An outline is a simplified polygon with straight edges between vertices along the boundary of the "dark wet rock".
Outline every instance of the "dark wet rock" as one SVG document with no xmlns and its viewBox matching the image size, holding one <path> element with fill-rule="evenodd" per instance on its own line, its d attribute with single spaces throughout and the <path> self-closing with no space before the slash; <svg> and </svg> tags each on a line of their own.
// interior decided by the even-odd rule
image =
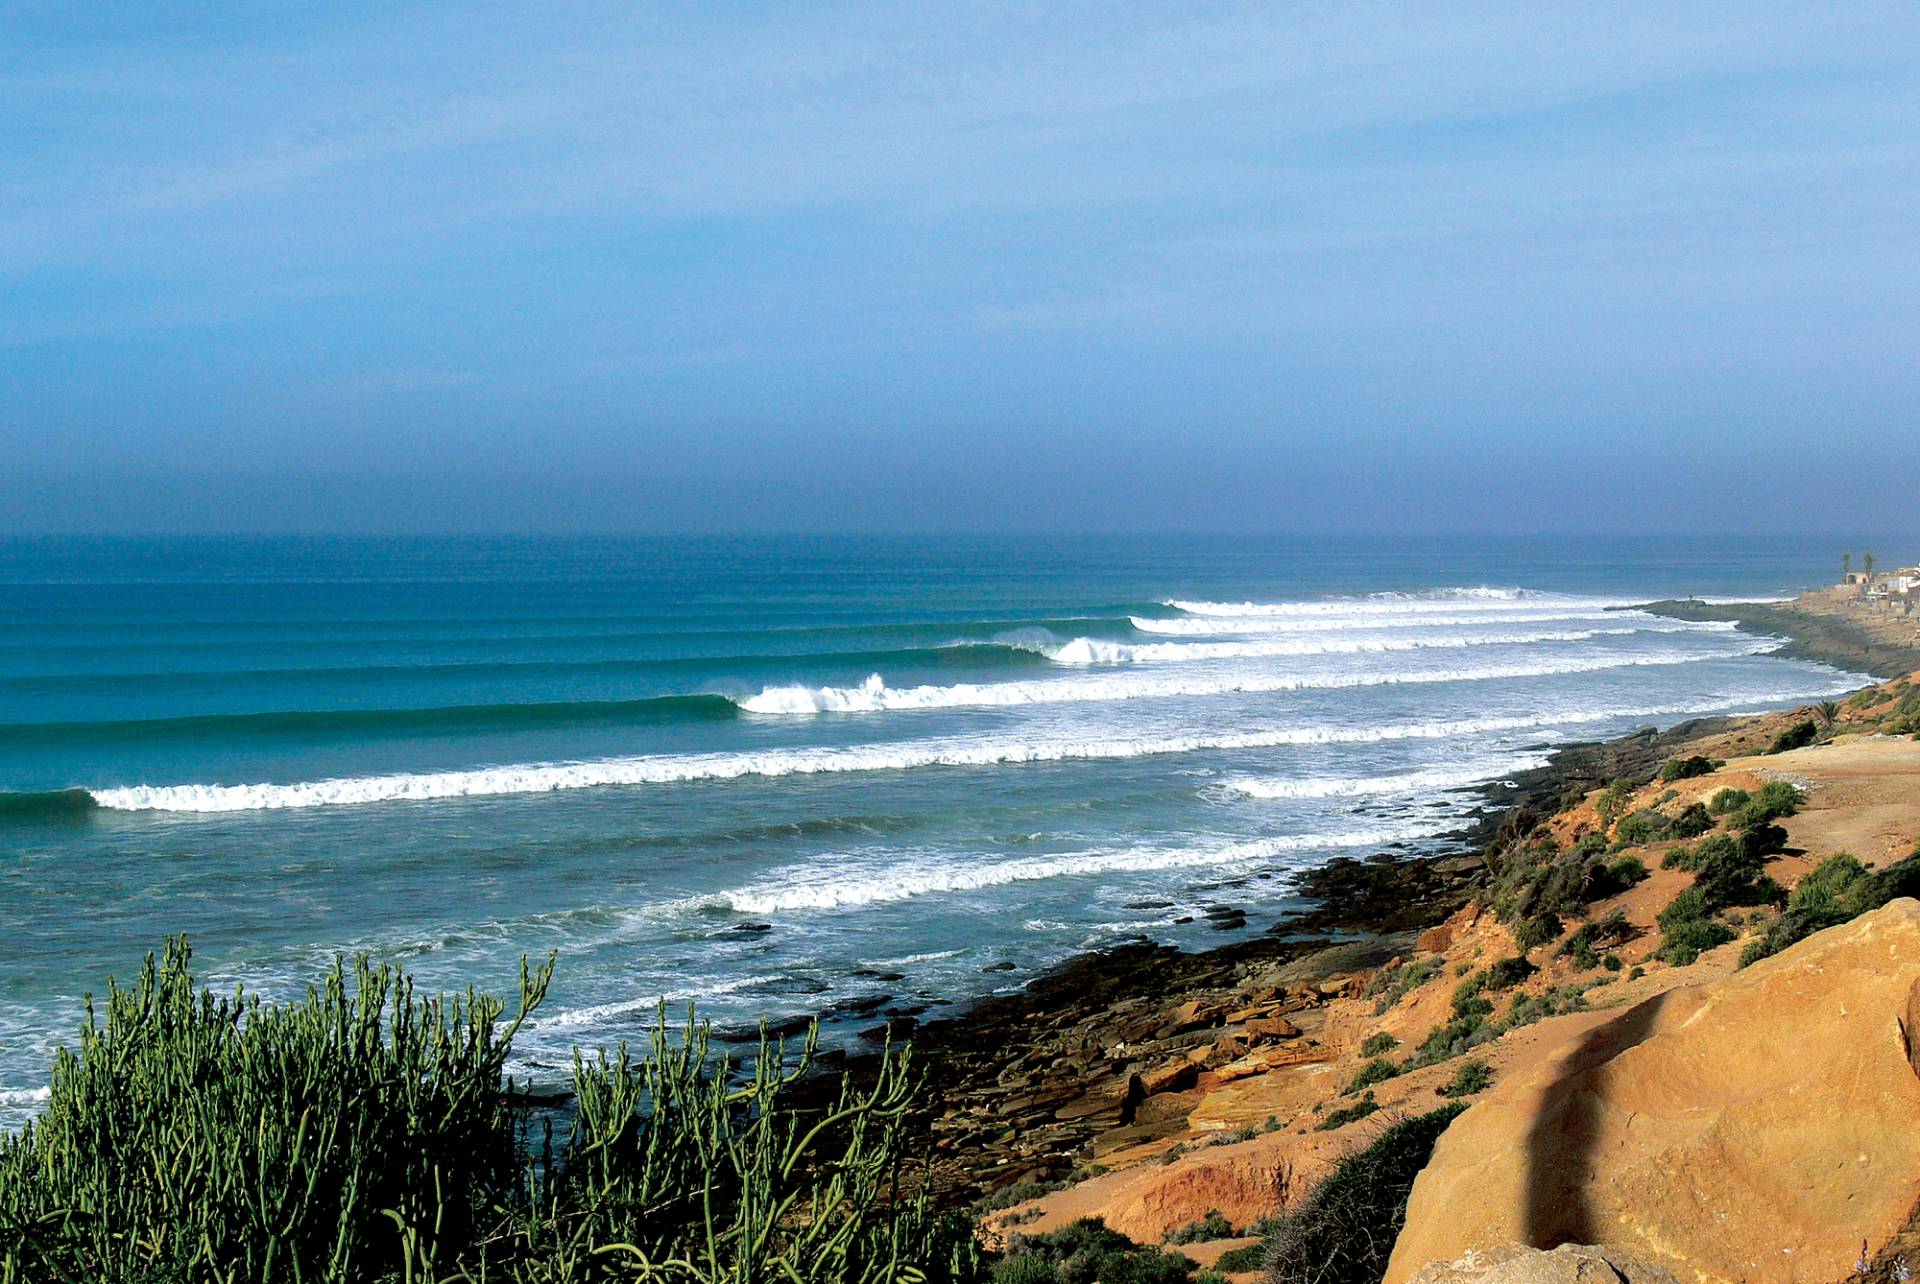
<svg viewBox="0 0 1920 1284">
<path fill-rule="evenodd" d="M 739 1024 L 715 1027 L 710 1035 L 715 1041 L 735 1044 L 758 1043 L 763 1031 L 768 1039 L 789 1038 L 805 1034 L 812 1026 L 814 1019 L 811 1015 L 802 1014 L 783 1018 L 770 1018 L 761 1025 Z"/>
<path fill-rule="evenodd" d="M 889 994 L 877 994 L 849 998 L 837 1001 L 828 1007 L 827 1012 L 838 1014 L 849 1014 L 864 1015 L 875 1011 L 892 1002 L 894 997 Z"/>
<path fill-rule="evenodd" d="M 737 923 L 729 930 L 735 933 L 750 934 L 766 933 L 772 930 L 772 924 L 762 922 Z"/>
<path fill-rule="evenodd" d="M 781 976 L 742 989 L 743 993 L 778 995 L 807 995 L 823 993 L 831 988 L 827 982 L 818 978 L 806 976 Z"/>
<path fill-rule="evenodd" d="M 1010 972 L 1016 970 L 1017 965 L 1011 961 L 1000 961 L 983 967 L 978 970 L 983 973 L 989 973 Z"/>
</svg>

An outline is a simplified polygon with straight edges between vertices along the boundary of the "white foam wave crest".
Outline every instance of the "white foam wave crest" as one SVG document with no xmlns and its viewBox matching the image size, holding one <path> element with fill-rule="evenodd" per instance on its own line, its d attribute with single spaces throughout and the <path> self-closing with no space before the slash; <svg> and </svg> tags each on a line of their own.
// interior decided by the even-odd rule
<svg viewBox="0 0 1920 1284">
<path fill-rule="evenodd" d="M 1133 628 L 1142 633 L 1173 636 L 1304 634 L 1365 631 L 1374 632 L 1452 627 L 1589 623 L 1596 628 L 1605 623 L 1626 621 L 1643 632 L 1726 632 L 1738 628 L 1732 621 L 1686 621 L 1656 616 L 1635 610 L 1576 609 L 1523 613 L 1420 615 L 1402 617 L 1330 618 L 1248 617 L 1228 616 L 1128 617 Z"/>
<path fill-rule="evenodd" d="M 1572 609 L 1600 610 L 1637 605 L 1634 599 L 1547 594 L 1515 589 L 1452 589 L 1420 594 L 1387 593 L 1289 602 L 1231 602 L 1173 599 L 1164 604 L 1194 616 L 1239 617 L 1353 617 L 1427 615 L 1451 612 L 1464 614 L 1483 611 L 1526 612 L 1566 611 Z"/>
<path fill-rule="evenodd" d="M 1049 654 L 1057 663 L 1081 665 L 1117 663 L 1186 662 L 1217 659 L 1388 653 L 1432 649 L 1462 649 L 1476 646 L 1515 645 L 1592 640 L 1597 637 L 1634 635 L 1639 628 L 1621 627 L 1473 634 L 1447 634 L 1417 637 L 1312 639 L 1209 642 L 1124 643 L 1084 637 L 1065 643 Z"/>
<path fill-rule="evenodd" d="M 1291 778 L 1239 777 L 1221 781 L 1221 788 L 1262 800 L 1362 797 L 1440 792 L 1470 787 L 1516 772 L 1544 765 L 1549 755 L 1533 752 L 1477 761 L 1458 768 L 1435 768 L 1401 773 L 1360 777 L 1295 777 Z"/>
<path fill-rule="evenodd" d="M 1768 638 L 1718 652 L 1659 652 L 1636 655 L 1597 655 L 1473 667 L 1304 674 L 1243 672 L 1155 675 L 1108 675 L 1033 681 L 892 688 L 877 673 L 857 687 L 774 686 L 738 703 L 747 713 L 783 715 L 880 712 L 971 707 L 998 707 L 1366 687 L 1388 685 L 1486 681 L 1595 672 L 1618 668 L 1670 666 L 1768 652 L 1784 644 Z"/>
<path fill-rule="evenodd" d="M 1048 741 L 931 739 L 892 744 L 685 755 L 638 756 L 565 763 L 537 763 L 435 773 L 411 773 L 287 783 L 133 786 L 90 791 L 100 807 L 118 810 L 211 813 L 544 793 L 576 789 L 808 775 L 1116 759 L 1321 744 L 1361 744 L 1413 739 L 1445 739 L 1491 733 L 1571 726 L 1629 718 L 1652 718 L 1762 709 L 1785 702 L 1844 693 L 1860 685 L 1844 678 L 1826 687 L 1756 692 L 1725 699 L 1654 705 L 1617 705 L 1524 715 L 1353 726 L 1313 726 L 1208 735 Z"/>
<path fill-rule="evenodd" d="M 14 1107 L 38 1105 L 51 1099 L 51 1088 L 47 1086 L 22 1089 L 0 1089 L 0 1107 Z"/>
<path fill-rule="evenodd" d="M 852 908 L 925 896 L 978 890 L 1022 882 L 1118 873 L 1218 867 L 1269 861 L 1286 853 L 1384 845 L 1436 836 L 1458 823 L 1427 822 L 1341 833 L 1296 835 L 1187 848 L 1142 847 L 1081 852 L 971 865 L 950 864 L 921 869 L 892 868 L 884 872 L 815 880 L 800 879 L 774 886 L 759 885 L 718 894 L 717 901 L 738 913 L 765 915 L 786 911 Z"/>
</svg>

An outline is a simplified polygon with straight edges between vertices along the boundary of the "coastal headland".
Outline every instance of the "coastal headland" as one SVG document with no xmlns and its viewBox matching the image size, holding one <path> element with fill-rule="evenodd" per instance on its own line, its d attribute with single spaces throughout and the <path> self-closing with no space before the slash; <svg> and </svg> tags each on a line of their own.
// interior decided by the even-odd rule
<svg viewBox="0 0 1920 1284">
<path fill-rule="evenodd" d="M 1796 605 L 1698 608 L 1789 639 L 1800 655 L 1893 677 L 1840 703 L 1699 722 L 1561 750 L 1548 765 L 1492 788 L 1476 821 L 1442 854 L 1338 860 L 1307 875 L 1299 889 L 1313 904 L 1254 938 L 1195 953 L 1143 943 L 1076 959 L 1010 994 L 912 1032 L 938 1107 L 925 1119 L 941 1197 L 980 1210 L 989 1240 L 1015 1246 L 1092 1216 L 1143 1245 L 1170 1240 L 1204 1267 L 1225 1256 L 1228 1277 L 1252 1280 L 1308 1193 L 1395 1122 L 1465 1103 L 1418 1184 L 1389 1278 L 1398 1284 L 1430 1263 L 1505 1244 L 1603 1243 L 1698 1279 L 1840 1279 L 1868 1240 L 1870 1269 L 1885 1273 L 1914 1240 L 1920 1148 L 1861 1143 L 1877 1198 L 1863 1201 L 1851 1185 L 1825 1202 L 1788 1191 L 1844 1137 L 1920 1125 L 1920 1090 L 1861 1114 L 1824 1075 L 1858 1050 L 1809 1044 L 1735 1090 L 1665 1104 L 1699 1198 L 1746 1211 L 1653 1216 L 1647 1166 L 1580 1177 L 1583 1155 L 1535 1157 L 1548 1114 L 1571 1108 L 1557 1085 L 1598 1064 L 1599 1087 L 1581 1080 L 1582 1111 L 1662 1090 L 1606 1065 L 1673 1024 L 1659 1013 L 1726 1011 L 1703 1055 L 1732 1055 L 1740 1040 L 1796 1042 L 1817 1021 L 1790 1008 L 1804 1002 L 1905 1006 L 1906 985 L 1920 993 L 1920 908 L 1909 901 L 1920 831 L 1920 644 L 1831 611 Z M 1802 1128 L 1763 1148 L 1778 1176 L 1759 1185 L 1752 1162 L 1716 1159 L 1706 1134 L 1787 1125 L 1743 1116 L 1752 1095 L 1829 1092 L 1807 1108 L 1828 1113 L 1813 1139 Z M 1817 997 L 1770 990 L 1768 957 L 1829 947 L 1845 932 L 1893 934 L 1894 945 L 1848 943 L 1843 950 L 1891 949 L 1890 969 L 1850 976 L 1836 963 Z M 1544 1166 L 1564 1167 L 1550 1204 L 1575 1211 L 1557 1221 L 1538 1206 Z M 1857 922 L 1833 909 L 1824 886 L 1852 880 Z M 1739 1259 L 1764 1241 L 1773 1259 Z M 1871 999 L 1855 985 L 1900 988 Z"/>
</svg>

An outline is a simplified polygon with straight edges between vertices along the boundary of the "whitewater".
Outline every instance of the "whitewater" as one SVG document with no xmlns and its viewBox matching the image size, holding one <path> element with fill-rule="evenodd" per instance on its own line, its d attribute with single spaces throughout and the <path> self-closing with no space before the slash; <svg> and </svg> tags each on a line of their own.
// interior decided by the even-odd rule
<svg viewBox="0 0 1920 1284">
<path fill-rule="evenodd" d="M 1741 563 L 1626 545 L 1557 555 L 1534 546 L 1328 547 L 1233 539 L 1172 541 L 434 541 L 34 547 L 0 568 L 0 919 L 13 988 L 0 1008 L 0 1126 L 17 1126 L 44 1102 L 47 1064 L 81 1017 L 80 996 L 130 972 L 168 933 L 187 932 L 208 983 L 295 997 L 339 954 L 366 952 L 414 971 L 423 990 L 512 989 L 521 957 L 560 956 L 551 1008 L 524 1034 L 515 1073 L 559 1075 L 573 1052 L 641 1035 L 661 1000 L 691 1002 L 723 1025 L 826 1012 L 829 1041 L 1010 986 L 1074 952 L 1141 937 L 1198 948 L 1269 928 L 1298 906 L 1299 874 L 1334 857 L 1451 850 L 1486 786 L 1539 766 L 1567 742 L 1842 694 L 1860 678 L 1779 654 L 1780 640 L 1638 610 L 1663 594 L 1776 595 L 1795 585 L 1793 556 Z"/>
</svg>

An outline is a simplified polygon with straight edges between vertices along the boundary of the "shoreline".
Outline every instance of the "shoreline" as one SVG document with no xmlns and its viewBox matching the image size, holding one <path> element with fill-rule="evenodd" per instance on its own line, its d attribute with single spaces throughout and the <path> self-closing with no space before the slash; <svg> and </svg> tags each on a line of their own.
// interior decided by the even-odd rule
<svg viewBox="0 0 1920 1284">
<path fill-rule="evenodd" d="M 1809 660 L 1886 680 L 1902 677 L 1920 667 L 1920 620 L 1905 621 L 1910 627 L 1904 639 L 1894 617 L 1865 616 L 1844 610 L 1845 599 L 1829 592 L 1809 592 L 1787 602 L 1710 603 L 1688 599 L 1671 599 L 1652 602 L 1634 608 L 1677 620 L 1697 622 L 1727 622 L 1746 632 L 1787 638 L 1787 644 L 1776 653 L 1782 657 Z"/>
<path fill-rule="evenodd" d="M 1788 711 L 1690 719 L 1663 730 L 1648 726 L 1608 740 L 1570 743 L 1554 751 L 1546 764 L 1480 787 L 1481 800 L 1458 830 L 1433 840 L 1453 850 L 1336 858 L 1302 874 L 1298 891 L 1309 907 L 1285 914 L 1264 930 L 1210 949 L 1192 950 L 1143 941 L 1075 956 L 1039 973 L 1018 992 L 981 999 L 950 1015 L 903 1029 L 941 1107 L 928 1115 L 936 1198 L 961 1207 L 1009 1190 L 1055 1185 L 1086 1174 L 1115 1143 L 1148 1143 L 1165 1131 L 1156 1120 L 1133 1124 L 1145 1085 L 1137 1073 L 1114 1072 L 1130 1042 L 1145 1038 L 1176 1047 L 1183 1036 L 1164 1019 L 1168 1007 L 1205 1007 L 1224 990 L 1263 996 L 1272 1012 L 1299 1015 L 1356 987 L 1352 980 L 1410 954 L 1417 940 L 1458 914 L 1486 887 L 1487 854 L 1588 793 L 1622 777 L 1648 779 L 1682 746 L 1707 740 L 1726 745 L 1764 741 Z M 1663 601 L 1640 608 L 1677 618 L 1728 619 L 1744 630 L 1789 638 L 1783 653 L 1889 679 L 1920 669 L 1920 647 L 1894 647 L 1864 634 L 1847 619 L 1756 603 L 1733 606 Z M 856 1072 L 869 1056 L 847 1061 Z"/>
</svg>

